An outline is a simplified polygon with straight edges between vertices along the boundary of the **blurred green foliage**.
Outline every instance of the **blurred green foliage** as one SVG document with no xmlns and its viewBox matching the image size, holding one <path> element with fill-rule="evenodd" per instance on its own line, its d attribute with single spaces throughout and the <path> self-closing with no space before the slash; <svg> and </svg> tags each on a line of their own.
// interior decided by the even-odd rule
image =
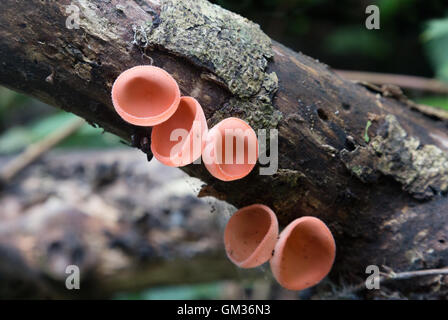
<svg viewBox="0 0 448 320">
<path fill-rule="evenodd" d="M 426 54 L 425 44 L 421 40 L 420 35 L 426 21 L 443 18 L 446 14 L 448 9 L 448 4 L 446 0 L 306 0 L 210 0 L 242 15 L 260 24 L 263 30 L 274 39 L 290 47 L 320 60 L 335 68 L 353 70 L 377 71 L 387 73 L 397 73 L 432 77 L 435 71 L 432 63 Z M 367 15 L 365 11 L 367 6 L 372 4 L 377 5 L 380 10 L 381 26 L 380 30 L 367 30 L 364 25 Z"/>
<path fill-rule="evenodd" d="M 377 0 L 376 3 L 380 10 L 381 16 L 382 21 L 389 21 L 402 12 L 411 7 L 414 6 L 417 0 Z"/>
<path fill-rule="evenodd" d="M 204 299 L 213 300 L 222 298 L 222 292 L 225 284 L 221 282 L 214 282 L 212 283 L 208 283 L 192 285 L 167 286 L 163 287 L 157 287 L 145 290 L 135 293 L 125 293 L 116 295 L 116 299 L 123 300 L 195 300 Z"/>
<path fill-rule="evenodd" d="M 430 20 L 426 25 L 425 30 L 422 35 L 422 39 L 424 42 L 426 50 L 432 65 L 435 71 L 436 76 L 440 79 L 448 82 L 448 16 L 442 19 L 438 19 Z"/>
<path fill-rule="evenodd" d="M 325 49 L 330 53 L 337 55 L 343 55 L 349 52 L 352 54 L 356 54 L 375 59 L 380 59 L 390 54 L 391 47 L 389 46 L 388 41 L 376 33 L 369 30 L 360 28 L 356 26 L 348 26 L 350 27 L 339 28 L 334 32 L 331 33 L 325 40 Z"/>
<path fill-rule="evenodd" d="M 415 99 L 416 102 L 422 104 L 430 106 L 437 107 L 448 110 L 448 96 L 426 96 L 428 97 L 419 98 Z"/>
<path fill-rule="evenodd" d="M 40 140 L 56 130 L 62 128 L 76 117 L 75 115 L 49 107 L 21 94 L 2 88 L 0 88 L 0 113 L 4 128 L 3 132 L 0 130 L 0 154 L 6 154 L 20 151 L 30 144 Z M 122 146 L 119 138 L 108 133 L 103 133 L 102 129 L 85 124 L 75 133 L 61 143 L 57 148 L 102 148 Z M 33 117 L 29 118 L 29 114 L 33 114 L 35 106 L 40 112 Z"/>
</svg>

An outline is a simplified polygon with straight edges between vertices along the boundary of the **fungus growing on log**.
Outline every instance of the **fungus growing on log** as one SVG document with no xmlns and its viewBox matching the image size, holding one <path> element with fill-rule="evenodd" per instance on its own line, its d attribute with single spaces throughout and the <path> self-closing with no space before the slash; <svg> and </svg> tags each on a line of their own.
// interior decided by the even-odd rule
<svg viewBox="0 0 448 320">
<path fill-rule="evenodd" d="M 227 224 L 224 235 L 224 239 L 227 256 L 233 263 L 242 268 L 251 268 L 256 267 L 268 261 L 271 257 L 278 236 L 279 230 L 277 219 L 275 214 L 269 207 L 259 204 L 255 204 L 240 209 L 231 217 Z"/>
<path fill-rule="evenodd" d="M 151 138 L 151 150 L 157 160 L 168 166 L 180 167 L 192 163 L 200 157 L 205 145 L 205 140 L 208 130 L 207 124 L 204 113 L 201 106 L 196 99 L 189 97 L 181 97 L 179 106 L 174 114 L 166 121 L 158 125 L 153 127 Z M 180 142 L 177 141 L 180 137 Z"/>
<path fill-rule="evenodd" d="M 172 116 L 176 110 L 178 106 L 180 98 L 180 91 L 176 81 L 164 70 L 160 68 L 151 66 L 136 66 L 121 73 L 115 81 L 112 90 L 112 101 L 116 111 L 125 121 L 138 126 L 153 126 L 162 123 Z"/>
<path fill-rule="evenodd" d="M 248 175 L 255 166 L 258 156 L 258 142 L 257 137 L 253 129 L 244 121 L 237 118 L 231 117 L 223 120 L 213 127 L 209 132 L 207 136 L 206 144 L 203 155 L 203 159 L 206 167 L 210 174 L 216 178 L 223 181 L 231 181 L 241 179 Z"/>
<path fill-rule="evenodd" d="M 291 290 L 302 290 L 315 285 L 321 281 L 330 271 L 335 258 L 336 248 L 335 242 L 331 232 L 325 224 L 318 218 L 306 216 L 297 219 L 290 223 L 281 233 L 275 248 L 273 256 L 270 262 L 272 272 L 277 281 L 284 287 Z"/>
</svg>

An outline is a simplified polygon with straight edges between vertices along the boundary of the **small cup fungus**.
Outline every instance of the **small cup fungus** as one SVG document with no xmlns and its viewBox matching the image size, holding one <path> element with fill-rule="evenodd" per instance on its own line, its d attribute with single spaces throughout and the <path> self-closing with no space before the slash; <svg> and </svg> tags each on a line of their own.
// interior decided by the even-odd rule
<svg viewBox="0 0 448 320">
<path fill-rule="evenodd" d="M 323 279 L 330 272 L 335 256 L 336 248 L 334 239 L 330 231 L 324 222 L 314 217 L 301 217 L 290 223 L 281 233 L 275 248 L 274 254 L 270 261 L 271 270 L 277 281 L 285 288 L 291 290 L 302 290 L 315 285 Z"/>
<path fill-rule="evenodd" d="M 153 126 L 162 123 L 171 117 L 177 109 L 180 99 L 180 91 L 176 81 L 172 77 L 169 73 L 160 68 L 152 66 L 136 66 L 121 73 L 115 81 L 112 88 L 112 99 L 115 110 L 125 121 L 138 126 Z"/>
<path fill-rule="evenodd" d="M 268 261 L 272 256 L 272 252 L 276 243 L 279 231 L 277 219 L 275 214 L 269 207 L 259 204 L 255 204 L 240 209 L 230 218 L 225 229 L 224 236 L 225 247 L 228 258 L 239 267 L 244 268 L 251 268 L 256 267 Z"/>
<path fill-rule="evenodd" d="M 206 119 L 202 108 L 196 99 L 189 97 L 181 97 L 179 106 L 174 114 L 166 121 L 158 125 L 153 127 L 151 138 L 151 149 L 155 158 L 165 165 L 175 167 L 184 166 L 192 163 L 200 157 L 205 145 L 205 140 L 208 130 Z M 180 137 L 180 142 L 177 141 Z"/>
<path fill-rule="evenodd" d="M 204 163 L 207 169 L 214 177 L 223 181 L 231 181 L 243 178 L 251 172 L 255 165 L 258 158 L 258 142 L 257 137 L 253 129 L 244 121 L 237 118 L 231 117 L 223 120 L 214 126 L 208 133 L 206 144 L 203 154 Z"/>
</svg>

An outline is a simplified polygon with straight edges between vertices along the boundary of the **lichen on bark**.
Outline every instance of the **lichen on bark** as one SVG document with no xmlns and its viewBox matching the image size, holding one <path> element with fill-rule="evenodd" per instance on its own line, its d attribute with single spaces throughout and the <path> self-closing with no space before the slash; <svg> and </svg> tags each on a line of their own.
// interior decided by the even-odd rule
<svg viewBox="0 0 448 320">
<path fill-rule="evenodd" d="M 240 98 L 236 97 L 232 98 L 221 108 L 215 112 L 210 122 L 214 124 L 229 116 L 237 116 L 244 119 L 249 122 L 254 129 L 261 129 L 276 128 L 283 116 L 281 112 L 273 107 L 272 100 L 275 91 L 269 91 L 264 84 L 262 88 L 256 96 L 249 98 Z M 269 80 L 276 84 L 278 80 L 274 72 L 273 74 L 268 75 L 268 78 L 274 78 L 274 80 L 267 79 L 264 83 L 269 83 Z"/>
<path fill-rule="evenodd" d="M 278 88 L 278 79 L 276 74 L 267 72 L 268 60 L 273 57 L 272 43 L 269 37 L 263 33 L 258 25 L 236 14 L 203 0 L 187 0 L 183 1 L 169 0 L 162 0 L 157 24 L 134 27 L 134 33 L 136 37 L 135 43 L 141 46 L 150 46 L 161 48 L 191 61 L 195 64 L 208 70 L 221 79 L 233 96 L 225 105 L 218 107 L 219 111 L 211 120 L 212 125 L 228 115 L 239 115 L 256 128 L 276 127 L 281 117 L 280 111 L 276 110 L 272 103 L 272 99 Z"/>
<path fill-rule="evenodd" d="M 341 158 L 347 168 L 356 176 L 364 182 L 374 182 L 380 174 L 393 177 L 397 181 L 402 184 L 404 190 L 410 193 L 414 198 L 421 199 L 428 199 L 438 194 L 444 193 L 448 191 L 448 156 L 440 149 L 434 145 L 422 145 L 418 139 L 408 135 L 404 129 L 393 115 L 387 115 L 382 123 L 379 127 L 376 135 L 366 147 L 359 147 L 351 152 L 344 150 L 341 153 Z"/>
</svg>

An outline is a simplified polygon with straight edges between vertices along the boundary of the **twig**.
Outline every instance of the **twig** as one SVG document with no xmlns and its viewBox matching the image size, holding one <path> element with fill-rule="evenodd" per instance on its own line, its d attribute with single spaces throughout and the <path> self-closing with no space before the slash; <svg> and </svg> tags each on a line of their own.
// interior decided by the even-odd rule
<svg viewBox="0 0 448 320">
<path fill-rule="evenodd" d="M 432 269 L 412 271 L 403 272 L 395 273 L 392 269 L 388 267 L 383 265 L 383 268 L 388 272 L 380 272 L 379 281 L 380 284 L 386 283 L 395 280 L 405 280 L 417 277 L 436 275 L 448 275 L 448 267 L 437 269 Z M 366 290 L 366 284 L 367 283 L 363 282 L 359 284 L 351 287 L 343 293 L 355 293 L 362 290 Z"/>
<path fill-rule="evenodd" d="M 380 281 L 399 280 L 403 280 L 412 278 L 417 277 L 435 275 L 448 275 L 448 267 L 444 267 L 446 268 L 421 270 L 404 272 L 396 273 L 391 270 L 386 273 L 381 274 L 383 275 L 380 279 Z"/>
<path fill-rule="evenodd" d="M 421 104 L 413 104 L 411 107 L 421 113 L 428 116 L 436 118 L 441 120 L 448 121 L 448 111 L 440 108 L 425 105 Z"/>
<path fill-rule="evenodd" d="M 5 165 L 0 171 L 0 181 L 3 183 L 9 183 L 18 173 L 40 157 L 43 154 L 77 131 L 86 122 L 82 119 L 78 118 L 41 140 L 29 146 L 20 154 Z"/>
<path fill-rule="evenodd" d="M 448 111 L 440 108 L 415 103 L 406 97 L 401 90 L 400 87 L 402 87 L 448 94 L 448 85 L 437 80 L 411 76 L 407 76 L 387 74 L 363 72 L 335 70 L 338 74 L 345 78 L 355 81 L 369 89 L 382 94 L 383 96 L 392 97 L 408 105 L 413 109 L 427 116 L 445 121 L 448 121 Z"/>
<path fill-rule="evenodd" d="M 340 70 L 334 70 L 337 74 L 344 78 L 351 80 L 365 81 L 376 84 L 390 84 L 405 88 L 418 90 L 432 92 L 440 94 L 448 94 L 448 84 L 434 79 L 430 79 L 422 77 L 415 76 L 390 74 L 370 72 L 352 71 Z"/>
</svg>

